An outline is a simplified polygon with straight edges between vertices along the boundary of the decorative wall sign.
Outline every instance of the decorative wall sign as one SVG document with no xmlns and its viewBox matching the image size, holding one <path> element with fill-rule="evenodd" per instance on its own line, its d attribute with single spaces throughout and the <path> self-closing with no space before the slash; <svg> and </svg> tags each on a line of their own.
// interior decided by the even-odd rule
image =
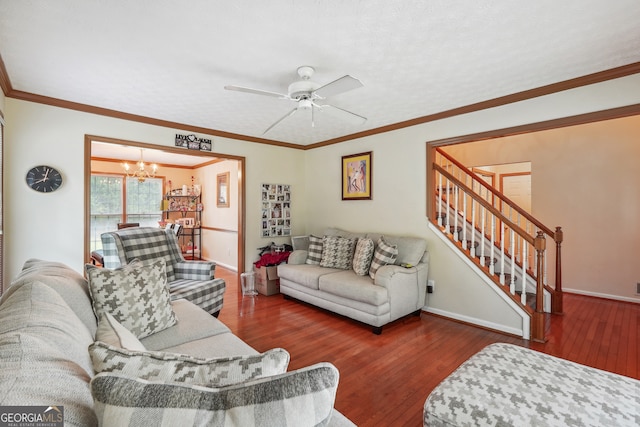
<svg viewBox="0 0 640 427">
<path fill-rule="evenodd" d="M 186 135 L 184 134 L 176 134 L 175 139 L 175 146 L 183 147 L 185 148 L 204 151 L 211 151 L 212 147 L 212 139 L 200 138 L 193 134 Z"/>
<path fill-rule="evenodd" d="M 372 200 L 372 152 L 361 153 L 342 157 L 342 200 Z"/>
<path fill-rule="evenodd" d="M 261 189 L 261 237 L 291 236 L 291 190 L 290 185 L 276 184 L 262 184 Z"/>
</svg>

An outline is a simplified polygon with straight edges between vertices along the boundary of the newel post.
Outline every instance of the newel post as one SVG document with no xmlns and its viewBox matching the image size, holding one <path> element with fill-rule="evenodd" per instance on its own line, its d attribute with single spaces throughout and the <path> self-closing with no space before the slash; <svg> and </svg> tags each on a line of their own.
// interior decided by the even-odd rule
<svg viewBox="0 0 640 427">
<path fill-rule="evenodd" d="M 556 278 L 555 291 L 552 301 L 552 312 L 555 314 L 563 314 L 563 302 L 562 279 L 561 252 L 561 246 L 563 239 L 563 232 L 559 226 L 555 229 L 556 255 L 556 263 L 555 274 Z"/>
<path fill-rule="evenodd" d="M 544 290 L 543 275 L 538 273 L 536 281 L 536 305 L 532 321 L 532 341 L 543 342 L 546 342 L 545 333 L 544 300 Z M 536 251 L 537 261 L 537 271 L 542 273 L 544 264 L 544 254 L 546 247 L 546 241 L 542 231 L 539 230 L 534 240 L 534 247 Z"/>
</svg>

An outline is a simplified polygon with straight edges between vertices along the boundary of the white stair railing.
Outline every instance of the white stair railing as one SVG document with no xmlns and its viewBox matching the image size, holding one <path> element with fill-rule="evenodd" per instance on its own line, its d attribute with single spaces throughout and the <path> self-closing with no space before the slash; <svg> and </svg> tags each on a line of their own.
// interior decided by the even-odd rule
<svg viewBox="0 0 640 427">
<path fill-rule="evenodd" d="M 556 243 L 556 279 L 561 278 L 560 267 L 560 244 L 562 240 L 562 232 L 559 227 L 553 232 L 496 190 L 491 187 L 481 178 L 439 149 L 437 149 L 433 167 L 437 182 L 436 197 L 437 223 L 454 242 L 461 242 L 459 247 L 464 251 L 482 267 L 517 301 L 526 307 L 528 294 L 535 295 L 535 306 L 533 328 L 542 329 L 543 294 L 545 290 L 556 294 L 560 301 L 552 310 L 561 313 L 561 280 L 556 280 L 555 290 L 547 286 L 547 257 L 545 235 L 552 238 Z M 531 334 L 534 338 L 543 339 L 544 331 L 538 330 Z M 487 237 L 487 227 L 489 223 L 490 232 Z M 499 271 L 495 270 L 499 263 Z"/>
</svg>

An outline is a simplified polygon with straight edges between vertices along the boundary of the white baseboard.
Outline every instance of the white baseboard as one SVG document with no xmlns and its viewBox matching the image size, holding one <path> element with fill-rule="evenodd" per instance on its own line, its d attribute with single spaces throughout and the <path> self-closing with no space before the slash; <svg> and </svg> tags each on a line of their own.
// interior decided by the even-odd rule
<svg viewBox="0 0 640 427">
<path fill-rule="evenodd" d="M 217 267 L 218 266 L 219 266 L 231 271 L 236 272 L 237 272 L 237 267 L 235 266 L 228 265 L 224 263 L 222 263 L 215 261 Z"/>
<path fill-rule="evenodd" d="M 523 330 L 504 325 L 498 324 L 484 320 L 471 317 L 438 309 L 427 307 L 423 307 L 424 311 L 463 322 L 480 326 L 486 328 L 503 332 L 521 337 L 523 337 Z"/>
<path fill-rule="evenodd" d="M 612 295 L 603 293 L 586 291 L 582 290 L 567 288 L 563 288 L 563 292 L 581 295 L 601 298 L 627 302 L 640 303 L 640 295 L 637 297 L 625 297 L 616 295 Z"/>
</svg>

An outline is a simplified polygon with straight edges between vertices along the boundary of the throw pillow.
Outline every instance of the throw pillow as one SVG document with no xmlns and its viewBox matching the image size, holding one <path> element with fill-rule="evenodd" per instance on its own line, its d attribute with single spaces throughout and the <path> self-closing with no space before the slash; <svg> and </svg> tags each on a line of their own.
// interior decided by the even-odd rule
<svg viewBox="0 0 640 427">
<path fill-rule="evenodd" d="M 385 242 L 381 236 L 377 243 L 377 244 L 371 264 L 369 271 L 369 276 L 373 279 L 375 279 L 375 275 L 378 269 L 383 266 L 394 263 L 397 257 L 398 253 L 397 245 L 390 245 Z"/>
<path fill-rule="evenodd" d="M 160 331 L 176 324 L 177 319 L 172 309 L 165 271 L 165 262 L 162 258 L 158 260 L 144 264 L 138 260 L 132 260 L 129 264 L 113 270 L 105 268 L 99 268 L 90 264 L 85 265 L 93 308 L 98 319 L 105 313 L 109 313 L 128 330 L 132 332 L 139 339 Z"/>
<path fill-rule="evenodd" d="M 278 375 L 220 388 L 209 388 L 193 385 L 160 383 L 109 373 L 100 373 L 91 380 L 91 389 L 94 400 L 94 407 L 100 426 L 106 427 L 160 425 L 199 426 L 204 425 L 233 427 L 258 426 L 277 426 L 286 425 L 299 427 L 328 426 L 332 414 L 339 377 L 338 370 L 331 363 L 320 363 L 308 367 Z"/>
<path fill-rule="evenodd" d="M 123 326 L 109 313 L 105 313 L 101 317 L 98 323 L 96 334 L 96 341 L 100 341 L 116 347 L 123 348 L 130 350 L 141 351 L 145 351 L 146 349 L 142 343 L 128 330 Z"/>
<path fill-rule="evenodd" d="M 320 263 L 321 267 L 337 268 L 342 269 L 351 269 L 352 265 L 354 250 L 356 239 L 349 238 L 338 236 L 323 236 L 323 246 L 322 255 Z"/>
<path fill-rule="evenodd" d="M 286 372 L 290 358 L 289 354 L 286 350 L 279 348 L 273 349 L 261 354 L 219 358 L 198 358 L 187 355 L 152 351 L 132 351 L 110 345 L 97 341 L 88 347 L 95 373 L 109 372 L 152 381 L 173 382 L 186 383 L 210 387 L 219 387 L 242 382 L 253 379 L 280 374 Z"/>
<path fill-rule="evenodd" d="M 364 238 L 360 238 L 357 242 L 353 258 L 353 269 L 356 274 L 362 276 L 367 275 L 369 271 L 372 259 L 374 252 L 374 243 L 372 239 Z"/>
<path fill-rule="evenodd" d="M 320 264 L 322 258 L 323 246 L 323 239 L 312 235 L 310 235 L 309 238 L 308 255 L 306 260 L 306 264 L 316 265 Z"/>
</svg>

